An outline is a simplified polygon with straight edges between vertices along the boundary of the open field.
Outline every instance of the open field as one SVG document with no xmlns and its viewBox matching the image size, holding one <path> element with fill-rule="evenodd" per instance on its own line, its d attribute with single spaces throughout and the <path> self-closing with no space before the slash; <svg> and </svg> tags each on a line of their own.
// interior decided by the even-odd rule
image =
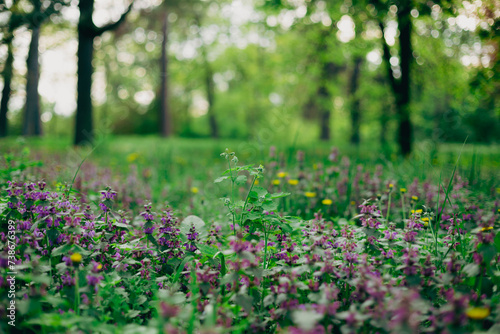
<svg viewBox="0 0 500 334">
<path fill-rule="evenodd" d="M 56 139 L 4 141 L 1 181 L 2 290 L 2 306 L 15 302 L 15 328 L 24 332 L 175 333 L 331 333 L 495 332 L 499 331 L 500 186 L 498 182 L 499 151 L 496 146 L 442 145 L 435 153 L 416 150 L 413 159 L 386 158 L 376 149 L 333 148 L 327 144 L 308 145 L 299 143 L 272 148 L 241 141 L 110 137 L 91 149 L 68 149 L 66 143 Z M 1 327 L 8 332 L 13 328 L 4 320 Z M 4 317 L 12 315 L 7 307 L 1 308 Z"/>
</svg>

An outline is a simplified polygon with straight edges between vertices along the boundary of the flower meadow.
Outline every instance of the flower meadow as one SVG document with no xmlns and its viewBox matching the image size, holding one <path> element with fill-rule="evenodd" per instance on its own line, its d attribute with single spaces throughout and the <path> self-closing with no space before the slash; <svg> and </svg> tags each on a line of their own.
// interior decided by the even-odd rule
<svg viewBox="0 0 500 334">
<path fill-rule="evenodd" d="M 45 333 L 450 333 L 500 333 L 500 195 L 498 184 L 490 184 L 478 190 L 470 180 L 454 170 L 451 175 L 438 181 L 417 178 L 409 184 L 399 184 L 383 166 L 368 168 L 352 166 L 349 159 L 333 148 L 325 164 L 310 165 L 304 152 L 298 152 L 295 165 L 288 166 L 280 161 L 274 148 L 264 165 L 245 165 L 228 149 L 220 155 L 226 166 L 211 183 L 223 189 L 217 201 L 199 201 L 203 191 L 193 185 L 188 205 L 177 208 L 150 197 L 150 191 L 134 173 L 123 177 L 121 184 L 85 170 L 69 184 L 50 182 L 51 171 L 32 164 L 17 168 L 9 160 L 3 168 L 0 204 L 0 246 L 1 328 L 4 332 Z"/>
</svg>

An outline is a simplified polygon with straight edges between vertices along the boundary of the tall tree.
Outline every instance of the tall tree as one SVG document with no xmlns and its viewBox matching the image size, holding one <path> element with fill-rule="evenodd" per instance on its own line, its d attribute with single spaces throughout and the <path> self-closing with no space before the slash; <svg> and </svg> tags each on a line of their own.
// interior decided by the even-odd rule
<svg viewBox="0 0 500 334">
<path fill-rule="evenodd" d="M 39 76 L 39 52 L 38 52 L 40 33 L 40 22 L 34 20 L 30 22 L 30 26 L 32 33 L 27 60 L 26 100 L 23 129 L 23 135 L 28 136 L 37 136 L 42 135 L 42 129 L 40 117 L 40 106 L 38 90 Z M 40 1 L 31 1 L 34 5 L 34 11 L 39 12 L 41 7 Z"/>
<path fill-rule="evenodd" d="M 113 30 L 119 27 L 125 20 L 132 7 L 133 1 L 117 21 L 101 27 L 97 27 L 94 23 L 92 16 L 94 12 L 94 0 L 80 0 L 79 5 L 80 14 L 78 26 L 78 39 L 79 43 L 77 53 L 78 78 L 77 79 L 77 105 L 75 129 L 75 136 L 74 145 L 82 145 L 86 143 L 93 143 L 94 135 L 92 116 L 92 103 L 91 94 L 93 67 L 92 63 L 94 48 L 93 42 L 96 37 L 101 36 L 104 32 Z"/>
<path fill-rule="evenodd" d="M 319 118 L 320 134 L 319 139 L 324 141 L 331 140 L 331 129 L 330 129 L 332 105 L 332 94 L 330 90 L 330 87 L 334 79 L 338 74 L 341 68 L 333 62 L 329 53 L 328 40 L 332 36 L 330 27 L 323 27 L 320 33 L 319 40 L 317 46 L 317 56 L 319 57 L 320 69 L 319 81 L 316 93 L 317 99 L 317 109 Z"/>
<path fill-rule="evenodd" d="M 411 66 L 413 62 L 413 51 L 411 39 L 412 35 L 412 27 L 411 12 L 413 5 L 411 0 L 394 1 L 389 4 L 378 0 L 373 2 L 381 13 L 389 10 L 389 5 L 393 5 L 397 6 L 397 12 L 396 16 L 398 25 L 399 35 L 399 60 L 400 72 L 397 76 L 391 65 L 391 51 L 386 39 L 384 37 L 385 28 L 384 21 L 382 16 L 378 16 L 378 21 L 382 34 L 383 58 L 387 72 L 387 77 L 395 100 L 398 123 L 398 128 L 397 139 L 400 149 L 400 153 L 404 156 L 408 156 L 412 151 L 413 129 L 410 116 L 410 106 L 411 98 L 410 94 L 411 82 Z"/>
<path fill-rule="evenodd" d="M 43 1 L 39 0 L 31 0 L 32 12 L 25 14 L 25 20 L 32 33 L 27 60 L 26 100 L 23 127 L 23 135 L 28 136 L 38 136 L 42 134 L 42 129 L 40 117 L 40 104 L 38 90 L 40 72 L 39 59 L 39 47 L 40 31 L 43 24 L 54 14 L 58 12 L 66 4 L 65 0 L 57 0 L 49 2 L 47 6 L 43 6 Z"/>
<path fill-rule="evenodd" d="M 2 73 L 4 85 L 2 91 L 2 95 L 0 105 L 0 137 L 4 137 L 7 136 L 8 127 L 7 124 L 8 121 L 7 116 L 8 106 L 12 89 L 11 88 L 12 79 L 13 75 L 13 63 L 14 59 L 12 42 L 13 38 L 13 34 L 9 33 L 4 37 L 2 42 L 7 46 L 7 57 L 5 61 L 4 66 Z"/>
<path fill-rule="evenodd" d="M 351 103 L 350 107 L 351 111 L 351 131 L 350 142 L 355 145 L 359 145 L 360 141 L 360 127 L 361 121 L 360 98 L 358 92 L 360 74 L 363 58 L 359 56 L 355 56 L 353 63 L 353 67 L 350 79 L 349 88 L 349 92 L 351 99 Z"/>
<path fill-rule="evenodd" d="M 209 119 L 209 123 L 210 133 L 212 138 L 219 138 L 219 133 L 218 126 L 214 111 L 215 97 L 215 86 L 213 78 L 213 70 L 211 65 L 208 59 L 208 53 L 206 45 L 202 41 L 201 50 L 202 60 L 204 68 L 204 80 L 205 84 L 206 96 L 208 104 L 208 109 L 207 114 Z M 199 28 L 199 38 L 203 41 L 201 34 L 201 14 L 195 14 L 195 21 Z"/>
<path fill-rule="evenodd" d="M 162 37 L 160 64 L 161 73 L 160 88 L 160 132 L 163 137 L 168 137 L 172 135 L 172 121 L 168 98 L 169 98 L 168 89 L 168 49 L 167 51 L 168 43 L 168 12 L 165 7 L 162 17 Z"/>
</svg>

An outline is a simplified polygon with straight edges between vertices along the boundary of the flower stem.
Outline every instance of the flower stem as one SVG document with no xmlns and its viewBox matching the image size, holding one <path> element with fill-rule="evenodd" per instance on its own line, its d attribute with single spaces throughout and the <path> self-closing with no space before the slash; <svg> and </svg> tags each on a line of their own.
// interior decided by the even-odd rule
<svg viewBox="0 0 500 334">
<path fill-rule="evenodd" d="M 404 222 L 406 219 L 406 212 L 404 198 L 404 194 L 401 194 L 402 211 L 403 217 Z"/>
<path fill-rule="evenodd" d="M 79 302 L 80 297 L 79 292 L 79 273 L 78 268 L 76 268 L 75 273 L 75 312 L 78 316 L 79 314 Z"/>
<path fill-rule="evenodd" d="M 388 204 L 387 209 L 386 221 L 388 224 L 389 220 L 389 217 L 391 205 L 391 198 L 392 192 L 389 192 Z"/>
<path fill-rule="evenodd" d="M 253 180 L 246 197 L 243 208 L 241 216 L 240 221 L 241 226 L 243 226 L 243 222 L 244 217 L 246 214 L 246 206 L 248 202 L 249 195 L 251 191 L 254 186 L 255 182 L 257 178 L 257 175 L 255 175 Z"/>
</svg>

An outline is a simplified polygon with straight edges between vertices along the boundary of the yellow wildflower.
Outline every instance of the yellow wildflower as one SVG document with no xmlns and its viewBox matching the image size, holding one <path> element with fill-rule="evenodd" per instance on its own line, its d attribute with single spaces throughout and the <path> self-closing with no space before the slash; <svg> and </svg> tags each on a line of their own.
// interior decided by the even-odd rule
<svg viewBox="0 0 500 334">
<path fill-rule="evenodd" d="M 489 227 L 484 227 L 480 230 L 482 231 L 486 231 L 491 230 L 494 228 L 491 226 L 487 226 Z"/>
<path fill-rule="evenodd" d="M 410 198 L 414 201 L 418 201 L 419 198 L 417 196 L 413 196 Z"/>
<path fill-rule="evenodd" d="M 81 263 L 82 259 L 82 255 L 78 253 L 75 253 L 71 255 L 70 260 L 71 260 L 73 264 L 77 264 Z"/>
<path fill-rule="evenodd" d="M 316 192 L 306 192 L 304 193 L 306 197 L 311 198 L 317 197 L 316 196 Z"/>
<path fill-rule="evenodd" d="M 134 153 L 129 154 L 127 157 L 127 161 L 130 163 L 131 163 L 138 159 L 139 157 L 139 153 L 134 152 Z"/>
<path fill-rule="evenodd" d="M 193 194 L 197 194 L 199 191 L 200 190 L 196 187 L 191 187 L 191 191 Z"/>
<path fill-rule="evenodd" d="M 390 190 L 391 189 L 395 186 L 391 183 L 389 185 Z"/>
<path fill-rule="evenodd" d="M 471 319 L 476 320 L 480 320 L 484 319 L 489 316 L 490 312 L 490 309 L 485 307 L 471 307 L 466 310 L 466 315 Z"/>
<path fill-rule="evenodd" d="M 421 209 L 417 209 L 419 210 L 411 210 L 411 212 L 412 214 L 417 213 L 418 214 L 423 212 L 423 210 Z"/>
<path fill-rule="evenodd" d="M 288 174 L 285 172 L 280 172 L 276 175 L 280 178 L 283 178 L 287 176 Z"/>
<path fill-rule="evenodd" d="M 272 181 L 273 186 L 274 185 L 279 185 L 280 184 L 280 180 L 276 180 L 278 179 Z"/>
<path fill-rule="evenodd" d="M 405 188 L 400 188 L 400 192 L 402 193 L 406 193 L 407 191 L 407 189 Z"/>
<path fill-rule="evenodd" d="M 428 226 L 430 219 L 429 217 L 423 217 L 421 220 L 424 222 L 424 226 Z"/>
<path fill-rule="evenodd" d="M 101 270 L 103 266 L 101 265 L 103 264 L 98 264 L 97 269 L 97 270 Z"/>
<path fill-rule="evenodd" d="M 295 179 L 292 179 L 288 180 L 288 183 L 291 185 L 297 185 L 299 182 L 299 180 Z"/>
<path fill-rule="evenodd" d="M 324 199 L 323 201 L 322 199 L 322 204 L 324 205 L 328 205 L 328 206 L 332 204 L 334 202 L 330 199 Z"/>
<path fill-rule="evenodd" d="M 259 180 L 257 178 L 254 183 L 254 185 L 258 185 L 259 184 Z"/>
</svg>

